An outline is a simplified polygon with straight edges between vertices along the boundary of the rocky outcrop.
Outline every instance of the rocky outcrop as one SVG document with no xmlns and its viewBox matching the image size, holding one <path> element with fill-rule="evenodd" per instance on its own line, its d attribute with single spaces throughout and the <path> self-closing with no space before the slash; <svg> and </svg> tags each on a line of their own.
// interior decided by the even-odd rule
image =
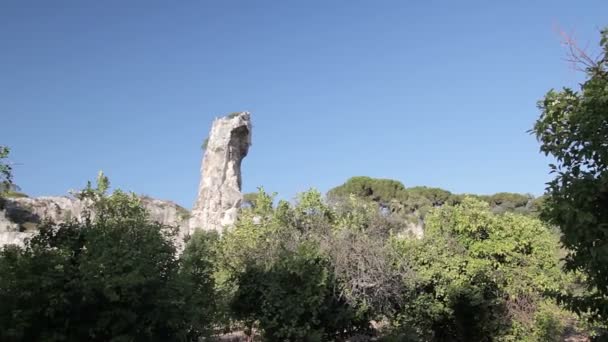
<svg viewBox="0 0 608 342">
<path fill-rule="evenodd" d="M 38 226 L 42 221 L 46 219 L 59 223 L 74 219 L 79 220 L 83 218 L 85 207 L 83 201 L 70 197 L 40 197 L 36 198 L 27 198 L 3 199 L 0 208 L 0 246 L 7 244 L 23 245 L 25 239 L 30 237 L 37 232 Z M 177 228 L 178 232 L 175 238 L 178 248 L 182 243 L 184 238 L 188 233 L 188 222 L 190 214 L 186 209 L 172 202 L 153 199 L 146 197 L 141 197 L 141 202 L 148 212 L 152 220 L 168 226 Z"/>
<path fill-rule="evenodd" d="M 234 224 L 242 201 L 241 186 L 241 162 L 246 155 L 251 144 L 251 124 L 249 112 L 238 112 L 215 120 L 206 143 L 201 169 L 201 179 L 197 199 L 192 211 L 189 227 L 191 232 L 198 229 L 222 231 L 223 228 Z"/>
<path fill-rule="evenodd" d="M 224 227 L 232 225 L 235 221 L 242 201 L 241 186 L 241 161 L 246 156 L 251 142 L 251 129 L 250 114 L 246 112 L 239 112 L 214 120 L 206 146 L 201 171 L 201 179 L 198 191 L 198 196 L 192 213 L 180 206 L 172 202 L 153 199 L 145 196 L 140 197 L 152 220 L 171 227 L 176 227 L 178 231 L 175 240 L 178 248 L 182 248 L 185 237 L 197 228 L 220 231 Z M 47 197 L 29 198 L 0 198 L 0 246 L 9 244 L 23 245 L 24 241 L 38 231 L 39 224 L 46 219 L 59 223 L 73 219 L 82 220 L 86 207 L 83 202 L 73 197 Z"/>
</svg>

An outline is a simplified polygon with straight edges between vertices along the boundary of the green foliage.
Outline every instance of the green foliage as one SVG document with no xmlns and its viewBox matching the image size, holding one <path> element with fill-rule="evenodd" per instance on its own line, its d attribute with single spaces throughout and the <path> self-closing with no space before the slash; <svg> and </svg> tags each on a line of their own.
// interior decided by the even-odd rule
<svg viewBox="0 0 608 342">
<path fill-rule="evenodd" d="M 242 211 L 235 229 L 225 232 L 222 240 L 221 255 L 222 268 L 231 274 L 235 274 L 244 270 L 247 263 L 251 260 L 256 260 L 260 263 L 271 263 L 273 260 L 273 252 L 278 248 L 273 245 L 281 242 L 276 238 L 282 227 L 278 217 L 275 213 L 273 206 L 274 194 L 268 194 L 261 187 L 252 207 Z"/>
<path fill-rule="evenodd" d="M 104 175 L 103 171 L 99 171 L 94 189 L 89 181 L 86 188 L 75 194 L 78 199 L 83 200 L 86 206 L 84 216 L 87 222 L 95 221 L 96 223 L 109 224 L 116 223 L 123 224 L 147 222 L 148 218 L 148 214 L 141 202 L 141 200 L 135 193 L 126 193 L 116 189 L 110 197 L 107 194 L 110 184 L 108 177 Z M 167 234 L 170 231 L 166 230 Z"/>
<path fill-rule="evenodd" d="M 506 203 L 510 204 L 514 207 L 518 207 L 525 206 L 528 202 L 532 196 L 515 193 L 509 193 L 503 192 L 492 195 L 486 196 L 481 197 L 488 202 L 492 206 L 502 205 Z"/>
<path fill-rule="evenodd" d="M 533 200 L 533 196 L 529 195 L 525 195 L 516 193 L 509 193 L 504 192 L 486 196 L 479 196 L 479 198 L 489 203 L 492 208 L 494 212 L 498 213 L 509 212 L 525 212 L 528 208 L 528 204 Z"/>
<path fill-rule="evenodd" d="M 13 185 L 12 180 L 12 168 L 11 164 L 5 161 L 8 157 L 10 153 L 10 149 L 8 147 L 0 145 L 0 196 L 3 193 L 11 190 Z"/>
<path fill-rule="evenodd" d="M 440 206 L 444 204 L 449 203 L 453 196 L 451 192 L 438 188 L 427 187 L 423 186 L 419 186 L 406 189 L 405 194 L 406 194 L 405 199 L 406 201 L 412 199 L 418 198 L 422 198 L 426 200 L 430 206 Z"/>
<path fill-rule="evenodd" d="M 334 271 L 334 259 L 328 252 L 323 239 L 331 234 L 331 224 L 335 221 L 330 208 L 324 203 L 319 192 L 312 190 L 300 195 L 296 207 L 282 201 L 273 208 L 273 195 L 265 193 L 261 188 L 252 206 L 244 208 L 235 228 L 225 233 L 221 242 L 220 278 L 225 280 L 218 283 L 222 293 L 231 293 L 230 306 L 233 317 L 243 321 L 250 327 L 257 323 L 262 330 L 265 340 L 273 341 L 296 340 L 324 341 L 333 340 L 336 336 L 367 326 L 367 321 L 350 305 L 340 297 L 338 280 Z"/>
<path fill-rule="evenodd" d="M 421 220 L 432 208 L 448 204 L 459 204 L 465 196 L 474 197 L 489 203 L 495 213 L 513 212 L 535 216 L 539 212 L 534 205 L 535 199 L 530 195 L 511 193 L 500 193 L 480 196 L 472 195 L 462 195 L 454 194 L 444 189 L 422 186 L 406 188 L 398 181 L 386 179 L 376 179 L 368 177 L 352 177 L 344 184 L 330 190 L 327 195 L 333 203 L 352 195 L 378 203 L 392 212 L 418 216 Z"/>
<path fill-rule="evenodd" d="M 376 179 L 368 177 L 352 177 L 344 184 L 334 188 L 328 192 L 328 198 L 333 202 L 337 202 L 341 199 L 347 198 L 351 195 L 380 204 L 383 207 L 394 213 L 415 214 L 422 218 L 432 207 L 442 205 L 449 202 L 453 196 L 450 192 L 439 188 L 419 187 L 405 188 L 402 183 L 394 180 L 386 179 Z"/>
<path fill-rule="evenodd" d="M 562 337 L 566 331 L 566 326 L 564 323 L 565 320 L 572 319 L 554 304 L 550 302 L 544 302 L 539 307 L 534 316 L 534 328 L 532 338 L 535 341 L 559 342 L 563 340 Z"/>
<path fill-rule="evenodd" d="M 393 199 L 398 198 L 405 189 L 404 185 L 398 181 L 387 179 L 374 179 L 374 178 L 359 176 L 361 177 L 352 177 L 344 184 L 333 189 L 328 192 L 328 197 L 347 197 L 352 194 L 353 194 L 359 197 L 368 199 L 385 204 L 387 204 Z"/>
<path fill-rule="evenodd" d="M 546 202 L 547 196 L 548 195 L 543 195 L 533 199 L 528 205 L 529 211 L 531 215 L 535 217 L 539 217 L 541 212 L 542 212 Z"/>
<path fill-rule="evenodd" d="M 390 254 L 394 267 L 384 268 L 385 272 L 390 272 L 402 265 L 411 271 L 396 273 L 402 275 L 402 290 L 393 292 L 400 295 L 403 300 L 395 300 L 398 296 L 392 295 L 388 301 L 396 310 L 374 308 L 373 312 L 382 313 L 392 321 L 396 328 L 393 332 L 414 340 L 413 334 L 423 341 L 541 341 L 551 334 L 560 334 L 576 325 L 577 319 L 570 313 L 551 304 L 547 294 L 564 293 L 578 289 L 575 276 L 562 274 L 560 259 L 564 252 L 560 247 L 558 234 L 535 218 L 548 201 L 544 196 L 536 199 L 529 195 L 502 193 L 486 196 L 473 196 L 455 195 L 442 189 L 419 187 L 380 192 L 373 190 L 376 182 L 368 178 L 359 178 L 329 192 L 328 196 L 339 206 L 344 206 L 346 192 L 368 203 L 376 203 L 394 213 L 411 213 L 425 220 L 425 237 L 421 240 L 403 239 L 402 229 L 388 229 L 394 252 Z M 349 206 L 344 217 L 336 213 L 335 227 L 347 226 L 356 227 L 374 214 Z M 351 266 L 338 268 L 337 278 L 343 280 Z M 370 241 L 365 242 L 374 250 L 382 249 Z M 333 251 L 340 249 L 333 239 Z M 360 229 L 356 239 L 364 234 Z M 366 258 L 370 259 L 370 253 L 364 253 Z"/>
<path fill-rule="evenodd" d="M 428 211 L 434 207 L 443 205 L 454 201 L 454 195 L 448 191 L 438 188 L 425 187 L 415 187 L 409 188 L 402 192 L 399 198 L 401 204 L 406 212 L 418 213 L 420 217 L 424 217 Z"/>
<path fill-rule="evenodd" d="M 533 315 L 537 307 L 545 302 L 544 293 L 564 291 L 572 281 L 560 273 L 557 237 L 537 219 L 513 214 L 496 215 L 491 212 L 488 203 L 469 197 L 456 206 L 445 206 L 434 210 L 427 216 L 425 236 L 421 241 L 395 239 L 395 244 L 406 254 L 418 276 L 413 285 L 413 299 L 407 302 L 399 320 L 403 325 L 416 327 L 424 340 L 443 341 L 487 341 L 496 339 L 521 341 L 529 339 L 534 333 Z"/>
<path fill-rule="evenodd" d="M 190 238 L 180 258 L 181 267 L 179 273 L 183 304 L 183 317 L 186 317 L 190 325 L 191 329 L 187 334 L 192 338 L 211 335 L 211 323 L 215 321 L 218 303 L 215 292 L 215 267 L 217 260 L 219 236 L 216 232 L 206 232 L 198 229 Z"/>
<path fill-rule="evenodd" d="M 237 226 L 222 237 L 220 252 L 220 292 L 227 293 L 232 317 L 242 321 L 249 327 L 259 326 L 266 340 L 328 340 L 338 338 L 339 332 L 365 332 L 368 319 L 388 319 L 394 327 L 391 334 L 403 340 L 438 341 L 536 341 L 552 334 L 558 334 L 574 319 L 556 305 L 551 306 L 544 294 L 564 292 L 573 285 L 573 279 L 564 275 L 560 269 L 558 236 L 537 219 L 512 213 L 495 214 L 487 201 L 471 197 L 460 197 L 455 200 L 445 192 L 427 188 L 413 188 L 412 193 L 428 199 L 432 209 L 426 217 L 425 238 L 416 241 L 404 235 L 407 225 L 401 216 L 384 212 L 378 203 L 352 195 L 328 206 L 314 190 L 299 195 L 295 206 L 281 201 L 275 208 L 273 197 L 262 190 L 252 198 L 253 205 L 243 208 Z M 493 198 L 494 203 L 516 200 L 507 193 Z M 328 313 L 340 320 L 319 319 Z"/>
<path fill-rule="evenodd" d="M 239 288 L 236 293 L 232 306 L 237 318 L 248 320 L 257 319 L 264 332 L 264 340 L 269 341 L 327 341 L 332 340 L 343 331 L 351 328 L 355 313 L 334 294 L 335 280 L 328 261 L 314 245 L 301 244 L 295 252 L 288 252 L 267 269 L 254 265 L 248 267 L 239 277 Z"/>
<path fill-rule="evenodd" d="M 355 179 L 350 185 L 356 194 L 344 189 L 331 192 L 335 200 L 330 206 L 315 189 L 299 194 L 294 205 L 281 200 L 275 205 L 274 196 L 260 188 L 257 194 L 248 194 L 235 227 L 221 235 L 197 230 L 189 239 L 182 254 L 178 258 L 172 229 L 150 221 L 138 197 L 118 190 L 109 195 L 110 182 L 101 172 L 94 187 L 90 184 L 76 195 L 89 207 L 83 222 L 45 223 L 38 234 L 22 248 L 6 246 L 0 254 L 0 340 L 13 341 L 107 340 L 112 341 L 135 340 L 157 341 L 174 340 L 199 340 L 214 333 L 212 328 L 238 326 L 250 335 L 258 327 L 265 341 L 343 341 L 357 334 L 370 334 L 370 320 L 388 322 L 382 341 L 558 341 L 577 324 L 577 318 L 557 305 L 546 294 L 564 294 L 576 289 L 575 277 L 561 273 L 558 236 L 538 219 L 514 213 L 523 205 L 537 211 L 545 207 L 544 198 L 533 200 L 528 196 L 508 193 L 472 197 L 452 194 L 441 189 L 423 187 L 405 188 L 400 183 L 386 180 Z M 402 212 L 425 216 L 425 236 L 417 240 L 407 234 L 409 225 Z"/>
<path fill-rule="evenodd" d="M 1 196 L 4 196 L 6 198 L 25 198 L 30 197 L 26 194 L 18 191 L 7 191 Z"/>
<path fill-rule="evenodd" d="M 22 248 L 11 246 L 3 248 L 0 255 L 0 341 L 78 341 L 83 340 L 106 341 L 161 341 L 197 338 L 207 330 L 212 312 L 213 284 L 209 279 L 208 264 L 205 260 L 205 244 L 196 236 L 184 257 L 182 270 L 168 228 L 150 221 L 137 196 L 116 191 L 111 195 L 106 195 L 109 185 L 107 178 L 100 173 L 96 187 L 89 186 L 80 193 L 81 198 L 90 202 L 92 212 L 83 222 L 72 221 L 62 224 L 44 223 L 37 234 Z"/>
<path fill-rule="evenodd" d="M 573 271 L 582 271 L 587 276 L 588 292 L 583 295 L 571 296 L 565 299 L 579 312 L 591 311 L 598 319 L 608 323 L 608 230 L 608 147 L 606 143 L 608 135 L 608 28 L 601 32 L 600 45 L 603 51 L 598 60 L 585 65 L 587 79 L 577 91 L 567 88 L 558 91 L 550 90 L 539 104 L 541 114 L 532 131 L 541 144 L 540 150 L 555 159 L 556 163 L 550 165 L 551 171 L 556 176 L 547 186 L 548 195 L 545 202 L 542 217 L 562 230 L 562 242 L 568 249 L 566 260 L 567 269 Z"/>
</svg>

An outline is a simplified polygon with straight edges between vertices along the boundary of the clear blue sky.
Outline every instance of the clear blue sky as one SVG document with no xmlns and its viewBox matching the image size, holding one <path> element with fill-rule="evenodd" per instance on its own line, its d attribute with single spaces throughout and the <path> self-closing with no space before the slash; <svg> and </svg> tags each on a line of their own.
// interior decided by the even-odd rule
<svg viewBox="0 0 608 342">
<path fill-rule="evenodd" d="M 245 192 L 262 185 L 288 199 L 311 186 L 325 191 L 354 175 L 399 179 L 407 186 L 420 185 L 437 186 L 456 192 L 489 193 L 504 191 L 541 193 L 548 178 L 547 160 L 539 154 L 536 140 L 526 133 L 537 116 L 536 102 L 549 88 L 575 84 L 582 77 L 570 69 L 553 25 L 574 31 L 577 39 L 595 49 L 600 26 L 608 25 L 608 0 L 589 1 L 277 1 L 1 1 L 0 5 L 0 144 L 12 146 L 16 182 L 31 195 L 60 195 L 82 186 L 102 168 L 115 186 L 191 206 L 196 194 L 203 141 L 215 116 L 239 110 L 251 110 L 254 124 L 253 146 L 243 164 Z"/>
</svg>

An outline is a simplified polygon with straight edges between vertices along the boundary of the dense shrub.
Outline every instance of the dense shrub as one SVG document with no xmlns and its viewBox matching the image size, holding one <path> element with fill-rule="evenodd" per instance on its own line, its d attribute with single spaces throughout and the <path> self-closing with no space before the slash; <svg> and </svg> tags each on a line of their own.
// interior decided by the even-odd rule
<svg viewBox="0 0 608 342">
<path fill-rule="evenodd" d="M 267 270 L 255 264 L 247 267 L 239 276 L 239 287 L 235 295 L 232 306 L 236 318 L 247 320 L 257 320 L 264 333 L 264 339 L 268 341 L 331 341 L 347 332 L 355 330 L 361 324 L 366 325 L 366 321 L 358 322 L 351 307 L 341 300 L 335 291 L 336 282 L 328 260 L 320 254 L 314 245 L 303 244 L 294 252 L 288 252 Z"/>
<path fill-rule="evenodd" d="M 212 312 L 213 284 L 209 279 L 209 264 L 205 262 L 204 248 L 191 244 L 184 256 L 184 266 L 181 270 L 170 228 L 150 221 L 138 198 L 118 191 L 109 197 L 104 194 L 109 184 L 101 174 L 97 189 L 89 187 L 80 194 L 93 205 L 91 214 L 82 222 L 73 221 L 63 224 L 43 223 L 38 234 L 22 248 L 12 246 L 3 248 L 0 255 L 0 341 L 154 341 L 185 340 L 202 336 L 210 324 Z"/>
<path fill-rule="evenodd" d="M 398 319 L 399 324 L 415 328 L 425 340 L 440 341 L 484 341 L 503 340 L 532 341 L 537 329 L 534 320 L 539 308 L 546 305 L 545 293 L 565 291 L 574 281 L 560 271 L 558 237 L 536 219 L 514 214 L 497 215 L 492 213 L 488 204 L 473 198 L 465 198 L 461 204 L 454 206 L 446 206 L 433 210 L 427 218 L 425 237 L 421 240 L 409 240 L 395 239 L 395 245 L 407 255 L 417 275 L 412 287 L 413 294 Z M 563 311 L 556 309 L 555 316 L 564 315 Z"/>
<path fill-rule="evenodd" d="M 379 203 L 352 195 L 327 205 L 315 190 L 301 194 L 295 206 L 282 201 L 274 208 L 273 197 L 262 191 L 252 198 L 254 204 L 243 209 L 237 226 L 222 238 L 222 266 L 227 287 L 231 289 L 233 317 L 258 326 L 268 340 L 294 340 L 317 337 L 325 340 L 339 336 L 339 332 L 365 332 L 367 319 L 388 320 L 393 328 L 390 334 L 411 340 L 432 341 L 539 341 L 540 337 L 560 333 L 564 327 L 576 321 L 569 313 L 551 303 L 545 294 L 561 292 L 574 285 L 573 279 L 560 271 L 558 235 L 537 219 L 512 213 L 495 214 L 488 202 L 472 197 L 462 197 L 453 202 L 444 192 L 418 187 L 417 192 L 432 192 L 435 199 L 427 216 L 424 239 L 416 240 L 406 234 L 408 225 L 400 214 L 384 211 Z M 342 321 L 318 320 L 325 311 L 341 312 Z"/>
<path fill-rule="evenodd" d="M 439 189 L 420 187 L 400 190 L 402 202 L 418 198 L 422 204 L 413 211 L 425 209 L 425 236 L 417 240 L 407 233 L 410 225 L 401 211 L 392 211 L 380 202 L 355 195 L 339 196 L 329 205 L 315 189 L 299 195 L 295 204 L 274 200 L 274 195 L 261 191 L 248 197 L 251 204 L 243 207 L 236 226 L 220 235 L 199 230 L 190 237 L 183 252 L 178 257 L 171 228 L 150 221 L 138 198 L 119 191 L 107 196 L 108 180 L 101 174 L 97 188 L 88 187 L 78 195 L 92 206 L 84 220 L 58 224 L 46 222 L 24 248 L 5 247 L 0 254 L 0 339 L 8 341 L 61 341 L 65 340 L 134 341 L 195 340 L 219 332 L 214 328 L 243 329 L 250 335 L 258 331 L 266 341 L 344 341 L 355 335 L 381 334 L 385 341 L 552 341 L 579 327 L 575 315 L 559 307 L 547 294 L 562 294 L 578 289 L 574 276 L 561 273 L 559 236 L 536 218 L 508 212 L 498 214 L 489 202 L 500 205 L 524 199 L 506 194 L 483 200 L 478 197 L 455 196 Z M 380 331 L 371 330 L 371 321 L 384 322 Z"/>
<path fill-rule="evenodd" d="M 321 341 L 332 340 L 346 333 L 367 328 L 368 319 L 362 315 L 340 295 L 340 288 L 331 257 L 322 246 L 320 237 L 331 233 L 331 225 L 334 219 L 330 209 L 323 202 L 319 193 L 314 191 L 302 194 L 297 205 L 293 206 L 281 201 L 276 208 L 272 206 L 273 197 L 262 191 L 255 196 L 253 205 L 244 209 L 235 228 L 226 233 L 222 241 L 222 259 L 220 263 L 225 281 L 221 286 L 223 292 L 232 292 L 230 306 L 234 318 L 244 321 L 250 327 L 255 324 L 261 328 L 265 339 L 270 341 L 299 340 Z"/>
</svg>

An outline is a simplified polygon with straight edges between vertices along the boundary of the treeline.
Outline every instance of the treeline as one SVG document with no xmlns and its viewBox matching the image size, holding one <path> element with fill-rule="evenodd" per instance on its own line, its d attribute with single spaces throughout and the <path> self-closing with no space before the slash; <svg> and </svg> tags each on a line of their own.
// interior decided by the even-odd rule
<svg viewBox="0 0 608 342">
<path fill-rule="evenodd" d="M 446 204 L 453 205 L 461 203 L 465 197 L 474 197 L 489 204 L 492 211 L 496 213 L 513 212 L 528 215 L 538 215 L 545 196 L 535 197 L 529 194 L 524 194 L 503 192 L 490 195 L 462 194 L 454 194 L 449 191 L 439 188 L 420 186 L 407 188 L 399 181 L 388 179 L 380 179 L 360 176 L 351 178 L 341 185 L 332 189 L 328 193 L 329 199 L 340 198 L 352 194 L 373 201 L 394 212 L 418 215 L 421 219 L 430 209 Z"/>
<path fill-rule="evenodd" d="M 250 335 L 261 335 L 265 341 L 343 341 L 354 336 L 361 338 L 378 335 L 387 341 L 557 341 L 570 330 L 585 330 L 573 314 L 559 307 L 547 293 L 563 293 L 579 287 L 575 278 L 560 271 L 558 236 L 537 219 L 514 214 L 494 215 L 486 202 L 466 197 L 457 205 L 443 205 L 427 215 L 424 239 L 416 240 L 405 234 L 408 222 L 381 209 L 378 203 L 354 196 L 341 198 L 328 205 L 316 190 L 301 194 L 295 204 L 282 201 L 273 206 L 273 197 L 261 190 L 250 207 L 242 210 L 237 226 L 220 236 L 200 230 L 190 238 L 183 253 L 177 254 L 171 228 L 151 222 L 136 196 L 117 191 L 107 196 L 108 180 L 101 175 L 96 188 L 89 187 L 79 195 L 91 202 L 91 215 L 82 222 L 46 223 L 24 248 L 6 247 L 0 255 L 0 341 L 69 341 L 92 340 L 193 341 L 231 331 L 242 331 Z"/>
</svg>

